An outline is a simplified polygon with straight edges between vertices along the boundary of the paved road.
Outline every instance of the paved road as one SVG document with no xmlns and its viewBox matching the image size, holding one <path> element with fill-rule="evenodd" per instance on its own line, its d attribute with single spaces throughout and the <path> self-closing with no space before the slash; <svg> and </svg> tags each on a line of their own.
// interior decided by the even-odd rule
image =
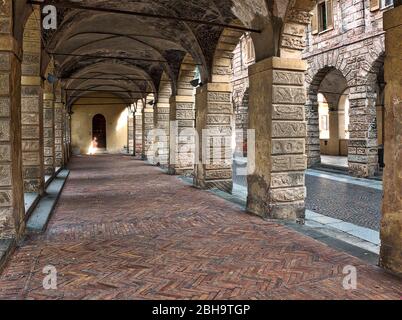
<svg viewBox="0 0 402 320">
<path fill-rule="evenodd" d="M 11 299 L 256 299 L 399 299 L 402 289 L 401 281 L 378 268 L 327 246 L 282 225 L 246 214 L 236 206 L 212 194 L 188 186 L 175 177 L 164 174 L 161 170 L 129 157 L 119 156 L 99 156 L 95 157 L 75 157 L 70 165 L 71 173 L 46 234 L 30 238 L 16 252 L 0 278 L 0 298 Z M 346 291 L 342 285 L 344 277 L 342 271 L 348 264 L 358 268 L 358 290 Z M 58 290 L 44 290 L 42 286 L 44 276 L 43 268 L 50 265 L 58 271 Z"/>
<path fill-rule="evenodd" d="M 342 182 L 335 181 L 324 178 L 306 175 L 307 196 L 306 207 L 310 210 L 324 215 L 342 220 L 364 227 L 379 231 L 380 227 L 381 211 L 382 192 L 378 190 L 374 189 Z"/>
</svg>

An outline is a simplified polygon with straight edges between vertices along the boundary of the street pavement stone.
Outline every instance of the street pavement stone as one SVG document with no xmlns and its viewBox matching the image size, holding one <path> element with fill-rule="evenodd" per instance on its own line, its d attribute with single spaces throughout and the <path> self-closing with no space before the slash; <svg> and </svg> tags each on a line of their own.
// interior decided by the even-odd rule
<svg viewBox="0 0 402 320">
<path fill-rule="evenodd" d="M 239 299 L 400 299 L 402 292 L 402 280 L 376 267 L 310 238 L 274 221 L 268 221 L 245 213 L 237 206 L 213 194 L 199 190 L 187 185 L 176 177 L 167 175 L 159 169 L 127 156 L 102 155 L 94 157 L 85 156 L 73 158 L 69 166 L 71 173 L 45 234 L 29 237 L 17 250 L 0 276 L 0 299 Z M 45 275 L 42 269 L 47 266 L 54 266 L 58 273 L 57 290 L 45 290 L 42 285 Z M 357 290 L 347 290 L 343 288 L 345 266 L 354 266 L 357 270 Z"/>
<path fill-rule="evenodd" d="M 345 221 L 363 227 L 378 231 L 380 230 L 382 194 L 382 191 L 357 185 L 331 180 L 324 178 L 306 175 L 307 198 L 306 203 L 306 208 L 314 212 L 330 217 Z"/>
</svg>

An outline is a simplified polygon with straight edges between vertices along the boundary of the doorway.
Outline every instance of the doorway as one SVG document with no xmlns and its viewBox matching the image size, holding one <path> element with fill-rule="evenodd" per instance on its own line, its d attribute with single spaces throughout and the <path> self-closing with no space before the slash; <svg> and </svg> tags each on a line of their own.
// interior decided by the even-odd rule
<svg viewBox="0 0 402 320">
<path fill-rule="evenodd" d="M 98 114 L 93 117 L 93 139 L 96 139 L 97 143 L 97 148 L 100 149 L 106 149 L 107 145 L 106 132 L 106 120 L 104 116 L 100 114 Z"/>
</svg>

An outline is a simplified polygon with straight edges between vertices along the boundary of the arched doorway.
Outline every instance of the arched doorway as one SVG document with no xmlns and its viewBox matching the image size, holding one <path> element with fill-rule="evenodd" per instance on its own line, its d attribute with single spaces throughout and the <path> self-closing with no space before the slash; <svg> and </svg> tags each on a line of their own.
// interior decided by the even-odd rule
<svg viewBox="0 0 402 320">
<path fill-rule="evenodd" d="M 106 120 L 104 116 L 100 114 L 98 114 L 93 117 L 93 126 L 92 124 L 93 131 L 92 138 L 97 140 L 97 148 L 100 149 L 106 149 L 107 145 L 106 130 Z"/>
</svg>

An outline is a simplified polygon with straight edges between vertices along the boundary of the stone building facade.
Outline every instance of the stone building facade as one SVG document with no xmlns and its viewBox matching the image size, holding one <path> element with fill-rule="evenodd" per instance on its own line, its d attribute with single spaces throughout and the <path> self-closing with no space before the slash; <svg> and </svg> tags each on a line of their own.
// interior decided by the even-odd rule
<svg viewBox="0 0 402 320">
<path fill-rule="evenodd" d="M 306 115 L 308 123 L 307 152 L 309 167 L 320 163 L 320 150 L 323 151 L 323 143 L 320 139 L 319 131 L 318 94 L 323 94 L 329 106 L 330 123 L 336 126 L 339 115 L 339 102 L 342 96 L 346 95 L 349 101 L 349 139 L 347 143 L 347 150 L 350 174 L 363 177 L 375 175 L 379 169 L 379 150 L 382 155 L 383 131 L 383 101 L 384 77 L 383 73 L 384 49 L 383 13 L 392 8 L 392 1 L 384 0 L 363 0 L 359 1 L 345 0 L 320 0 L 314 9 L 312 24 L 308 27 L 307 47 L 302 57 L 307 60 L 309 67 L 306 76 L 307 94 Z M 338 144 L 339 138 L 331 149 L 342 149 Z M 338 155 L 336 150 L 332 155 Z M 337 135 L 336 130 L 332 132 Z"/>
</svg>

